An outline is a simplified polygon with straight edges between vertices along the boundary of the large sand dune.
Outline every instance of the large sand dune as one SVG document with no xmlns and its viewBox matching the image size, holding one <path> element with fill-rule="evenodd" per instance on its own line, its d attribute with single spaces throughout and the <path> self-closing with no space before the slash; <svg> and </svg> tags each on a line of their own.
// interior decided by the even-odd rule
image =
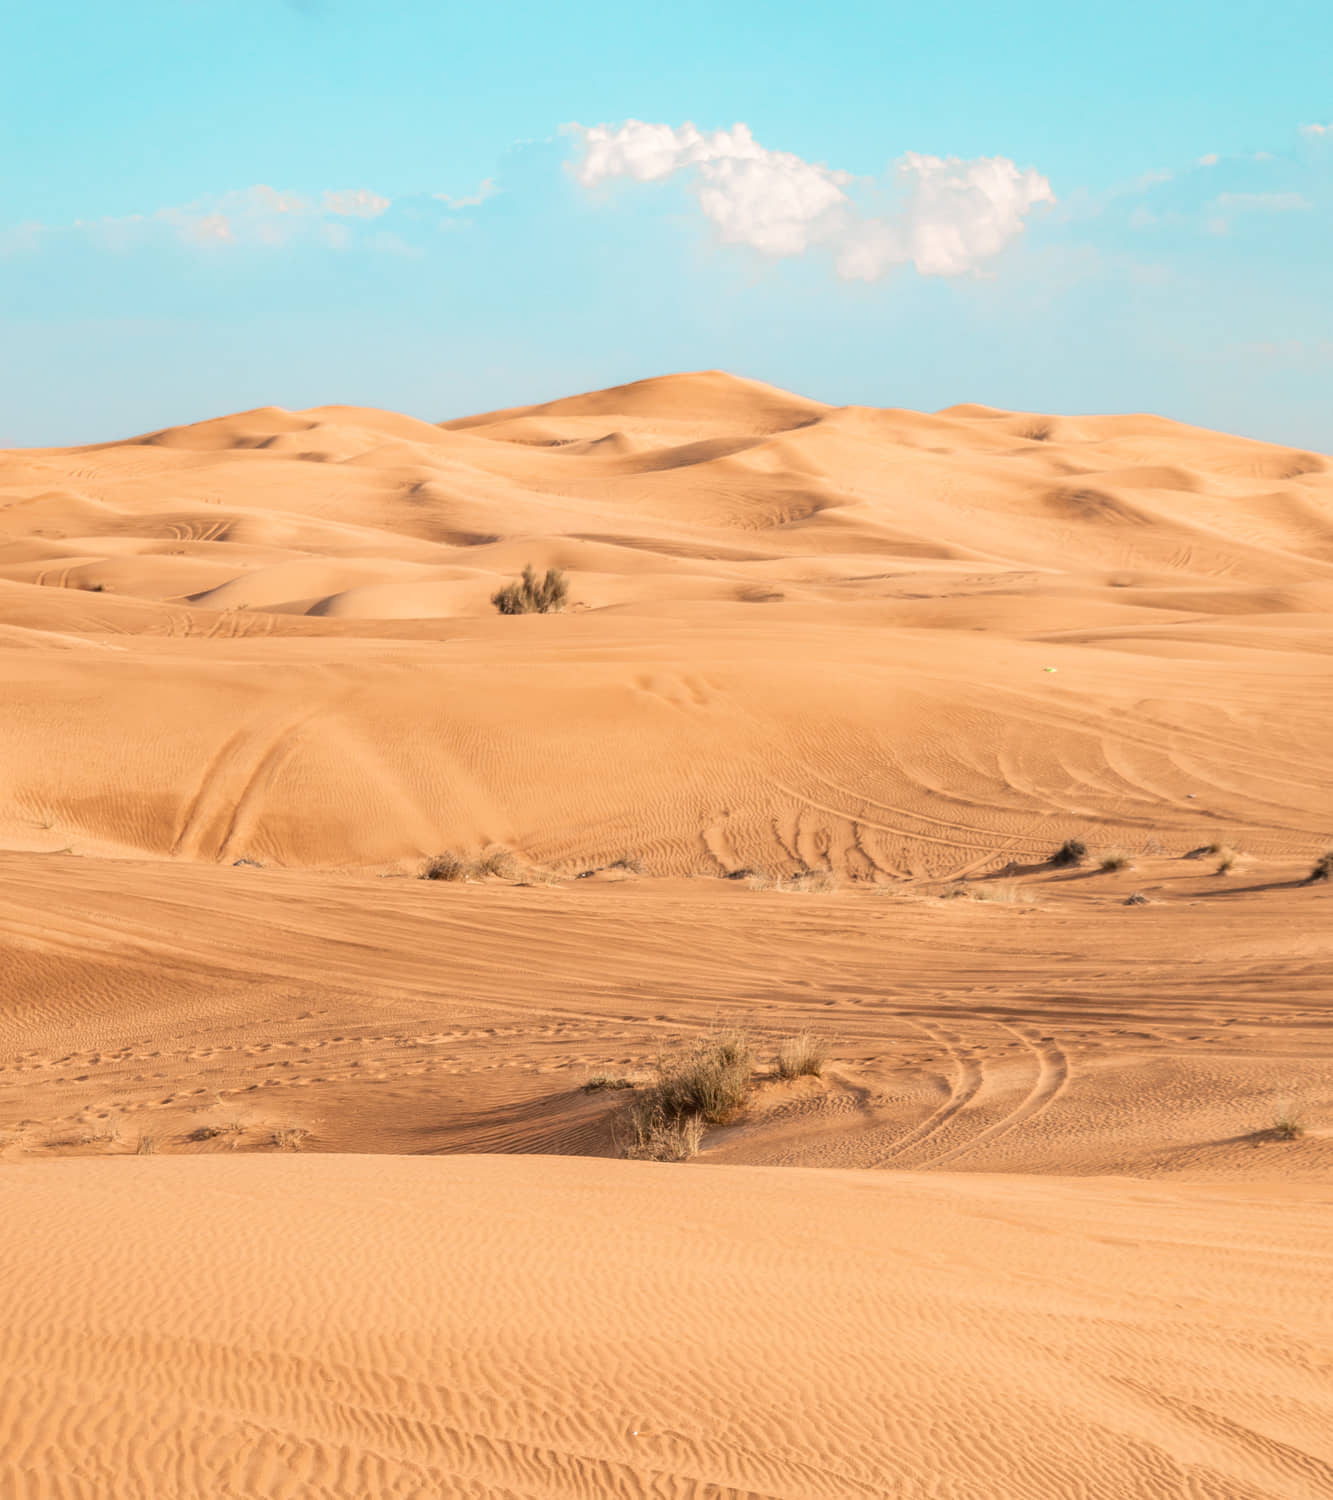
<svg viewBox="0 0 1333 1500">
<path fill-rule="evenodd" d="M 1333 829 L 1333 765 L 1323 732 L 1332 678 L 1325 627 L 1333 599 L 1333 465 L 1321 458 L 1143 417 L 1051 418 L 965 407 L 938 414 L 831 408 L 723 375 L 680 376 L 436 427 L 389 413 L 342 408 L 256 411 L 90 449 L 18 452 L 0 458 L 0 623 L 7 660 L 3 835 L 8 846 L 321 866 L 394 866 L 440 847 L 505 842 L 548 864 L 605 859 L 632 847 L 656 874 L 827 864 L 854 877 L 946 875 L 1037 853 L 1066 832 L 1196 842 L 1220 830 L 1263 853 L 1313 852 Z M 528 561 L 569 570 L 575 608 L 559 618 L 498 618 L 488 598 Z"/>
<path fill-rule="evenodd" d="M 0 453 L 0 1145 L 0 1495 L 46 1497 L 901 1496 L 914 1500 L 1153 1496 L 1288 1500 L 1333 1494 L 1333 925 L 1333 883 L 1305 879 L 1333 838 L 1333 460 L 1142 416 L 1056 417 L 963 405 L 935 414 L 831 407 L 751 382 L 704 373 L 433 425 L 373 409 L 262 409 L 96 447 Z M 685 1166 L 623 1161 L 625 1091 L 584 1090 L 597 1073 L 642 1084 L 664 1045 L 740 1024 L 759 1049 L 749 1103 Z M 568 571 L 573 604 L 561 615 L 498 617 L 489 598 L 527 563 Z M 809 1028 L 828 1046 L 823 1076 L 777 1079 L 770 1062 L 781 1038 Z M 514 851 L 471 884 L 415 881 L 423 855 Z M 1046 857 L 1071 835 L 1095 851 L 1083 867 L 1052 869 Z"/>
</svg>

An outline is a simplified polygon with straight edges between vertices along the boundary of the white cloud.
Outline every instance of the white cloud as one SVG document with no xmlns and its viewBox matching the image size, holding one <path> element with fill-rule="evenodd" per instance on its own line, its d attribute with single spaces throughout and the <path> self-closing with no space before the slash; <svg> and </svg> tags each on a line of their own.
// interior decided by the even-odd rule
<svg viewBox="0 0 1333 1500">
<path fill-rule="evenodd" d="M 1219 153 L 1208 153 L 1198 158 L 1198 165 L 1206 167 L 1211 167 L 1217 165 L 1220 159 Z"/>
<path fill-rule="evenodd" d="M 1032 169 L 1021 170 L 1004 157 L 963 160 L 906 153 L 879 183 L 758 144 L 744 123 L 706 135 L 689 123 L 679 127 L 629 120 L 618 126 L 566 126 L 581 150 L 573 174 L 588 189 L 618 177 L 653 183 L 687 172 L 703 213 L 714 224 L 722 243 L 746 245 L 772 257 L 798 256 L 815 246 L 827 247 L 844 279 L 876 280 L 897 265 L 911 262 L 921 275 L 954 276 L 973 271 L 1023 231 L 1023 217 L 1038 203 L 1056 201 L 1048 181 Z M 891 198 L 886 214 L 868 214 L 857 200 L 857 192 Z"/>
<path fill-rule="evenodd" d="M 479 185 L 474 193 L 456 199 L 445 193 L 437 193 L 433 195 L 437 201 L 443 202 L 449 209 L 459 209 L 479 206 L 500 191 L 492 179 L 486 177 Z"/>
<path fill-rule="evenodd" d="M 1333 122 L 1323 124 L 1317 123 L 1304 124 L 1300 128 L 1301 133 L 1307 136 L 1316 138 L 1327 135 L 1333 135 Z"/>
<path fill-rule="evenodd" d="M 382 215 L 390 206 L 390 200 L 365 189 L 351 190 L 327 190 L 322 195 L 322 208 L 325 213 L 337 216 L 371 219 Z"/>
</svg>

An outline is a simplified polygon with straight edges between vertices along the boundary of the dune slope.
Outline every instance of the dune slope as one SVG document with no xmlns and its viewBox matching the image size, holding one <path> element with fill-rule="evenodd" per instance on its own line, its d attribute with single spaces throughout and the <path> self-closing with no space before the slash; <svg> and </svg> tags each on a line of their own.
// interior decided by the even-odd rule
<svg viewBox="0 0 1333 1500">
<path fill-rule="evenodd" d="M 310 866 L 396 866 L 442 847 L 505 842 L 556 866 L 634 851 L 658 874 L 826 866 L 858 879 L 944 876 L 1036 853 L 1066 833 L 1197 841 L 1221 829 L 1259 852 L 1307 854 L 1333 831 L 1327 618 L 1333 603 L 1333 466 L 1328 459 L 1144 417 L 1048 417 L 963 406 L 933 415 L 829 406 L 713 372 L 673 377 L 436 426 L 390 413 L 333 406 L 299 413 L 267 408 L 92 448 L 0 454 L 0 643 L 7 683 L 0 837 L 7 847 Z M 498 618 L 488 599 L 527 562 L 568 570 L 573 606 L 561 617 Z"/>
<path fill-rule="evenodd" d="M 927 1497 L 1148 1496 L 1313 1500 L 1333 1488 L 1333 1198 L 1326 1187 L 1276 1201 L 1263 1191 L 883 1176 L 496 1158 L 348 1158 L 62 1163 L 40 1172 L 0 1174 L 3 1366 L 0 1489 L 30 1496 L 474 1496 Z"/>
</svg>

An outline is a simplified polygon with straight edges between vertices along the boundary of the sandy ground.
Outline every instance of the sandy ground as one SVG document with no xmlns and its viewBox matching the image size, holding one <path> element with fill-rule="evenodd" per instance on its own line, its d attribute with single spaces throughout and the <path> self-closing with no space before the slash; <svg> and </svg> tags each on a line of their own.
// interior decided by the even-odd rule
<svg viewBox="0 0 1333 1500">
<path fill-rule="evenodd" d="M 1305 880 L 1332 837 L 1333 461 L 1146 417 L 1048 417 L 965 406 L 934 415 L 835 408 L 714 373 L 665 379 L 437 427 L 381 411 L 267 409 L 94 448 L 0 453 L 0 1163 L 0 1250 L 0 1494 L 24 1496 L 1126 1496 L 1287 1497 L 1333 1495 L 1333 884 Z M 623 1161 L 624 1115 L 664 1046 L 739 1024 L 758 1049 L 750 1102 L 688 1165 Z M 488 599 L 527 562 L 568 570 L 573 607 L 552 617 L 499 618 Z M 779 1080 L 772 1061 L 783 1038 L 809 1029 L 829 1052 L 822 1077 Z M 470 883 L 415 880 L 426 855 L 505 850 Z M 1084 865 L 1056 871 L 1045 860 L 1067 836 L 1091 846 Z M 588 1091 L 598 1074 L 636 1087 Z"/>
</svg>

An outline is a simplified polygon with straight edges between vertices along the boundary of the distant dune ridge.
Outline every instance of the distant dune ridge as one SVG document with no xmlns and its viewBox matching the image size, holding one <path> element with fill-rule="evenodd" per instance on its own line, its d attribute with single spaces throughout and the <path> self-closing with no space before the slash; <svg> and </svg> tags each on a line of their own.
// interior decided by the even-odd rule
<svg viewBox="0 0 1333 1500">
<path fill-rule="evenodd" d="M 1091 820 L 1114 836 L 1150 829 L 1180 838 L 1219 819 L 1258 848 L 1300 849 L 1333 827 L 1325 640 L 1333 593 L 1333 461 L 1146 416 L 1053 417 L 965 405 L 934 414 L 831 406 L 716 372 L 668 377 L 437 425 L 360 408 L 262 409 L 93 447 L 0 454 L 0 640 L 8 680 L 0 837 L 8 847 L 324 866 L 390 866 L 442 847 L 504 842 L 551 863 L 636 850 L 657 874 L 827 865 L 856 878 L 946 875 L 1010 854 L 1024 858 Z M 498 619 L 489 601 L 527 563 L 568 573 L 572 608 L 560 617 Z"/>
<path fill-rule="evenodd" d="M 565 1496 L 671 1500 L 1321 1500 L 1333 1494 L 1333 883 L 1308 878 L 1333 842 L 1333 460 L 1141 416 L 1059 417 L 963 405 L 936 414 L 835 407 L 712 371 L 434 424 L 365 408 L 262 409 L 92 447 L 0 453 L 0 1490 L 27 1500 L 533 1500 Z M 688 1163 L 626 1160 L 626 1119 L 678 1049 L 735 1033 L 735 1089 Z M 563 611 L 502 617 L 491 600 L 529 565 L 567 576 Z M 821 1056 L 818 1071 L 777 1065 L 795 1039 Z"/>
</svg>

